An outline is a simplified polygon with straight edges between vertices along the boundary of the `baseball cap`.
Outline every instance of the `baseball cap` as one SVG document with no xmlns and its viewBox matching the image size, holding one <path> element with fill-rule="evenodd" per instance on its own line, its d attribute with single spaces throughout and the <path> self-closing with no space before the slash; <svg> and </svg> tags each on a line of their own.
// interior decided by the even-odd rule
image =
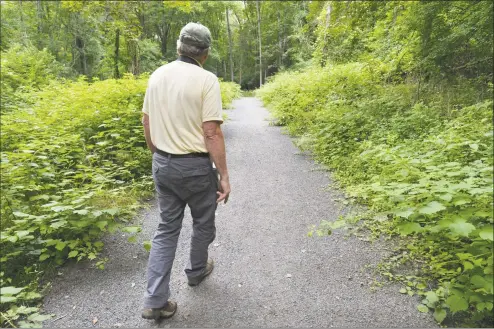
<svg viewBox="0 0 494 329">
<path fill-rule="evenodd" d="M 191 22 L 184 26 L 180 32 L 179 41 L 185 44 L 202 48 L 209 48 L 211 44 L 211 34 L 208 28 L 203 25 L 199 23 L 195 23 Z"/>
</svg>

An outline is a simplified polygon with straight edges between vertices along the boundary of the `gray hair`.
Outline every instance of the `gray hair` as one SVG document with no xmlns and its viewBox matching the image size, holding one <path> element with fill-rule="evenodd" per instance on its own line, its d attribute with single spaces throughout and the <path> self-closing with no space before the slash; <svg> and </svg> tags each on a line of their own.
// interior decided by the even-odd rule
<svg viewBox="0 0 494 329">
<path fill-rule="evenodd" d="M 209 47 L 205 48 L 202 48 L 184 43 L 179 40 L 177 40 L 177 51 L 179 55 L 182 55 L 191 57 L 197 59 L 207 54 L 208 54 L 210 48 Z"/>
</svg>

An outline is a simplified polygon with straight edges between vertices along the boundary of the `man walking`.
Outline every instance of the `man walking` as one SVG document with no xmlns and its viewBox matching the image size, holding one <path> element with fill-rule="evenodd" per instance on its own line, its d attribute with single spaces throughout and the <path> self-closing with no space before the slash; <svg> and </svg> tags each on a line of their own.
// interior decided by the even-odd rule
<svg viewBox="0 0 494 329">
<path fill-rule="evenodd" d="M 190 248 L 190 262 L 185 270 L 189 286 L 195 286 L 213 271 L 214 263 L 208 256 L 208 247 L 215 237 L 215 211 L 218 203 L 222 201 L 227 203 L 230 191 L 229 177 L 226 164 L 225 145 L 220 125 L 223 121 L 220 89 L 218 79 L 213 73 L 206 71 L 201 67 L 208 57 L 211 40 L 210 30 L 201 24 L 189 23 L 181 30 L 177 46 L 178 60 L 158 68 L 150 77 L 143 105 L 143 123 L 147 145 L 153 153 L 152 171 L 159 202 L 160 221 L 153 240 L 148 263 L 147 286 L 142 317 L 148 319 L 169 318 L 175 314 L 177 307 L 175 302 L 168 300 L 170 293 L 169 285 L 171 272 L 186 205 L 190 207 L 193 223 L 193 229 Z M 213 161 L 217 169 L 212 168 Z M 220 176 L 219 182 L 216 170 Z"/>
</svg>

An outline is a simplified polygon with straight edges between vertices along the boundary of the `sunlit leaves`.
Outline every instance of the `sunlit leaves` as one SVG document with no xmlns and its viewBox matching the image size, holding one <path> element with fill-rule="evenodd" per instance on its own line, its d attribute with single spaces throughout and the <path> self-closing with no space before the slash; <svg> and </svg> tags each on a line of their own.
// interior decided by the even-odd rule
<svg viewBox="0 0 494 329">
<path fill-rule="evenodd" d="M 493 227 L 491 226 L 485 226 L 480 230 L 479 235 L 480 237 L 485 240 L 493 241 Z"/>
<path fill-rule="evenodd" d="M 451 312 L 455 313 L 460 311 L 464 311 L 467 310 L 468 306 L 468 302 L 463 297 L 455 295 L 452 295 L 446 299 L 446 303 L 448 306 Z"/>
<path fill-rule="evenodd" d="M 441 203 L 434 201 L 429 203 L 426 206 L 419 209 L 419 212 L 423 214 L 433 214 L 442 210 L 447 209 Z"/>
<path fill-rule="evenodd" d="M 440 308 L 435 310 L 433 315 L 435 320 L 439 323 L 442 323 L 446 317 L 447 315 L 447 313 L 445 309 Z"/>
</svg>

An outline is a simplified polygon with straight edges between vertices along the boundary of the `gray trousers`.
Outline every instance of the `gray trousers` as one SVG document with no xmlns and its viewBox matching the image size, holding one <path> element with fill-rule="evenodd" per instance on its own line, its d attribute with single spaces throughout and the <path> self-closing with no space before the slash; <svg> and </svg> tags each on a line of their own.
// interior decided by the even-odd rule
<svg viewBox="0 0 494 329">
<path fill-rule="evenodd" d="M 208 257 L 208 247 L 215 238 L 216 229 L 215 227 L 216 193 L 218 189 L 218 178 L 209 158 L 203 157 L 173 158 L 154 153 L 152 167 L 154 180 L 159 202 L 160 220 L 157 230 L 152 241 L 152 245 L 148 262 L 147 277 L 147 289 L 145 295 L 144 308 L 160 308 L 165 305 L 170 295 L 170 276 L 184 215 L 185 205 L 189 206 L 193 220 L 193 229 L 190 247 L 190 261 L 185 270 L 187 277 L 199 276 L 205 268 Z"/>
</svg>

